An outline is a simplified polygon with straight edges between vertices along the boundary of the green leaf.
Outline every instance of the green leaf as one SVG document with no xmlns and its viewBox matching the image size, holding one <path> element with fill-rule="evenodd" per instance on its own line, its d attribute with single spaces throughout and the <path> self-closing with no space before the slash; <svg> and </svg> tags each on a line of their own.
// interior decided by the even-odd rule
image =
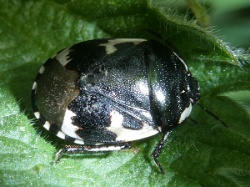
<svg viewBox="0 0 250 187">
<path fill-rule="evenodd" d="M 250 186 L 250 127 L 249 106 L 250 74 L 249 55 L 238 49 L 231 48 L 222 41 L 216 38 L 208 28 L 201 27 L 195 18 L 191 19 L 185 14 L 178 12 L 184 6 L 169 1 L 117 0 L 86 0 L 82 1 L 58 0 L 52 1 L 18 0 L 0 1 L 0 97 L 0 186 L 127 186 L 229 186 Z M 167 173 L 161 174 L 152 159 L 151 153 L 162 135 L 139 141 L 133 143 L 133 149 L 119 152 L 64 156 L 59 164 L 54 165 L 55 153 L 62 147 L 64 142 L 55 137 L 42 128 L 40 123 L 34 120 L 31 107 L 30 96 L 32 83 L 39 68 L 48 58 L 61 49 L 78 42 L 96 38 L 123 37 L 155 38 L 163 42 L 167 40 L 175 46 L 186 60 L 192 73 L 200 83 L 202 96 L 200 103 L 213 112 L 228 124 L 229 128 L 225 128 L 215 119 L 195 105 L 191 117 L 199 123 L 195 125 L 188 120 L 172 131 L 159 159 Z M 232 96 L 226 92 L 248 91 L 243 104 L 238 101 L 238 96 Z M 192 11 L 197 10 L 197 6 L 193 6 Z M 158 37 L 151 33 L 157 33 Z"/>
</svg>

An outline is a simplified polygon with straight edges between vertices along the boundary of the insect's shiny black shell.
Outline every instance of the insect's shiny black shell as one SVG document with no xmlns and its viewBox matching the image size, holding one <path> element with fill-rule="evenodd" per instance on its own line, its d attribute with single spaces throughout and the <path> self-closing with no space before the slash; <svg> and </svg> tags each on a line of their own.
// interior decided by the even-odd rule
<svg viewBox="0 0 250 187">
<path fill-rule="evenodd" d="M 76 44 L 61 51 L 51 58 L 46 61 L 39 71 L 32 88 L 32 103 L 35 115 L 42 123 L 45 128 L 61 138 L 75 142 L 77 144 L 90 144 L 124 142 L 132 141 L 148 137 L 156 134 L 159 132 L 166 132 L 174 128 L 189 116 L 193 104 L 200 98 L 198 82 L 192 76 L 184 60 L 171 48 L 158 42 L 153 40 L 137 39 L 97 39 Z"/>
</svg>

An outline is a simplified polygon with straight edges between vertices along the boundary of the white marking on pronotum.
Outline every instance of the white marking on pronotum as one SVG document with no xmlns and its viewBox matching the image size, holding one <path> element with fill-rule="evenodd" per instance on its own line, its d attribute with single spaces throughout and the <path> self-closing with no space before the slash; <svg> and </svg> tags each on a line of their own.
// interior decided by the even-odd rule
<svg viewBox="0 0 250 187">
<path fill-rule="evenodd" d="M 162 132 L 162 127 L 161 126 L 157 126 L 158 131 L 161 132 Z"/>
<path fill-rule="evenodd" d="M 67 48 L 65 49 L 59 53 L 58 54 L 56 57 L 56 58 L 62 66 L 64 66 L 69 62 L 68 58 L 69 50 L 71 48 Z"/>
<path fill-rule="evenodd" d="M 49 131 L 51 125 L 50 124 L 47 120 L 43 126 L 45 129 Z"/>
<path fill-rule="evenodd" d="M 32 90 L 35 90 L 37 87 L 37 82 L 34 82 L 32 86 Z"/>
<path fill-rule="evenodd" d="M 141 129 L 137 130 L 130 129 L 124 128 L 123 124 L 122 126 L 123 120 L 123 116 L 118 112 L 114 110 L 110 113 L 111 119 L 111 125 L 106 129 L 116 133 L 117 136 L 116 141 L 132 141 L 141 139 L 152 136 L 158 133 L 159 133 L 159 131 L 151 126 L 145 123 L 143 123 L 143 127 Z"/>
<path fill-rule="evenodd" d="M 34 112 L 35 117 L 38 119 L 40 118 L 40 112 Z"/>
<path fill-rule="evenodd" d="M 178 54 L 173 51 L 173 52 L 179 59 L 183 64 L 185 67 L 186 71 L 188 71 L 188 67 L 184 60 L 181 58 L 180 57 Z"/>
<path fill-rule="evenodd" d="M 42 74 L 43 74 L 44 70 L 45 72 L 45 67 L 43 66 L 39 69 L 39 73 Z"/>
<path fill-rule="evenodd" d="M 72 119 L 70 119 L 74 116 L 76 116 L 76 114 L 71 111 L 67 109 L 66 109 L 63 121 L 61 128 L 62 132 L 73 138 L 81 140 L 83 139 L 77 135 L 76 132 L 78 129 L 79 131 L 79 127 L 76 126 L 72 124 Z"/>
<path fill-rule="evenodd" d="M 117 52 L 117 48 L 115 46 L 116 44 L 127 43 L 134 43 L 134 45 L 136 45 L 143 42 L 148 41 L 144 39 L 139 39 L 119 38 L 121 39 L 117 38 L 119 39 L 114 39 L 108 40 L 108 43 L 104 43 L 99 45 L 100 46 L 104 46 L 106 48 L 106 52 L 107 54 L 111 54 L 115 52 L 116 50 Z"/>
<path fill-rule="evenodd" d="M 192 106 L 191 101 L 189 105 L 186 109 L 185 107 L 185 109 L 181 114 L 181 116 L 178 123 L 180 124 L 181 123 L 189 116 L 192 110 Z"/>
</svg>

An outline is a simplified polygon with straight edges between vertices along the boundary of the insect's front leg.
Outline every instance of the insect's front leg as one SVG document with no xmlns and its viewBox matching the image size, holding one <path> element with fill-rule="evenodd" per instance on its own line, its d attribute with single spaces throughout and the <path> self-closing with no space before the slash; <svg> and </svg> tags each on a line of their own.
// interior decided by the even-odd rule
<svg viewBox="0 0 250 187">
<path fill-rule="evenodd" d="M 168 131 L 161 139 L 156 147 L 153 152 L 152 155 L 155 162 L 160 169 L 161 172 L 164 173 L 165 173 L 165 171 L 158 160 L 158 158 L 160 154 L 166 140 L 170 132 Z"/>
</svg>

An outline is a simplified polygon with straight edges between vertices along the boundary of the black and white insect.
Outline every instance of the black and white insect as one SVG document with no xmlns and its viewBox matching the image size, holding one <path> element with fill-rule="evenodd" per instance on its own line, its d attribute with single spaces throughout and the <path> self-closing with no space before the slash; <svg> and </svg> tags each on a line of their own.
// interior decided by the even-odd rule
<svg viewBox="0 0 250 187">
<path fill-rule="evenodd" d="M 161 132 L 163 136 L 152 155 L 156 163 L 163 173 L 164 171 L 161 165 L 158 161 L 158 157 L 170 131 L 179 125 L 191 114 L 192 106 L 200 99 L 199 84 L 191 74 L 185 61 L 170 46 L 164 45 L 154 40 L 138 39 L 97 39 L 79 43 L 72 46 L 61 51 L 46 61 L 39 71 L 32 88 L 32 104 L 36 118 L 40 120 L 44 128 L 60 138 L 78 144 L 74 146 L 67 146 L 58 152 L 58 161 L 63 153 L 71 153 L 91 151 L 110 151 L 130 148 L 129 142 L 138 140 L 153 136 Z"/>
</svg>

